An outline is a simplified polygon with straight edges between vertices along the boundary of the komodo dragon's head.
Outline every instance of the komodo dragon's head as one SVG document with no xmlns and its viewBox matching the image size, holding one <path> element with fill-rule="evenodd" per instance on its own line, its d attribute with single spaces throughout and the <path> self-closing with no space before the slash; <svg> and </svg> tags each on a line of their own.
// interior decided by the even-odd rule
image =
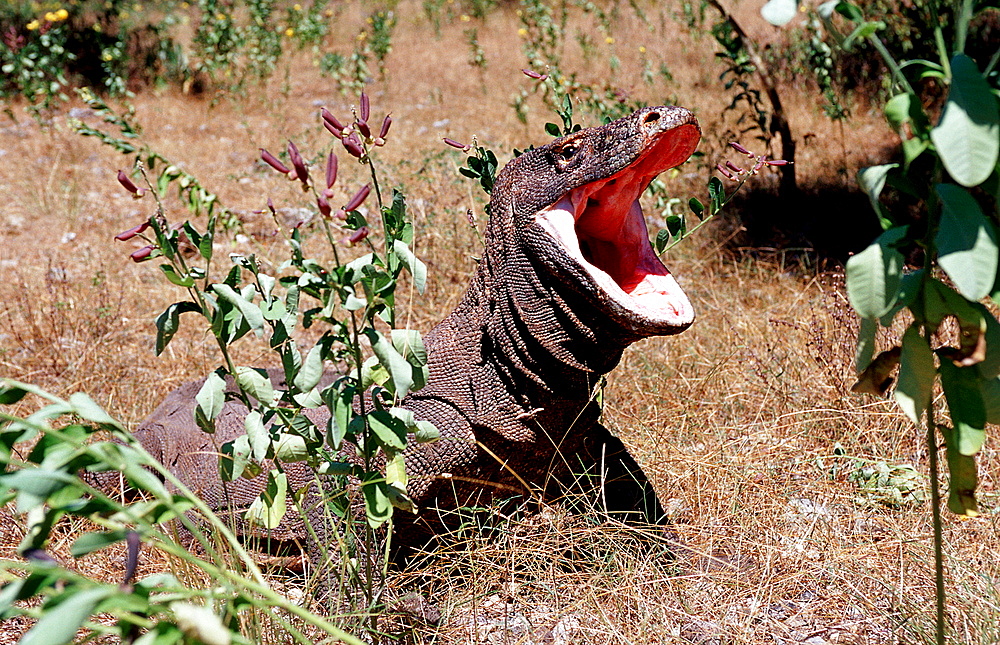
<svg viewBox="0 0 1000 645">
<path fill-rule="evenodd" d="M 689 300 L 652 248 L 638 198 L 657 175 L 684 162 L 694 152 L 701 135 L 697 120 L 688 109 L 670 106 L 647 107 L 619 120 L 568 135 L 525 153 L 508 164 L 498 179 L 494 192 L 489 236 L 506 247 L 514 245 L 533 257 L 534 269 L 547 271 L 559 284 L 568 286 L 634 338 L 680 333 L 693 323 L 694 313 Z"/>
</svg>

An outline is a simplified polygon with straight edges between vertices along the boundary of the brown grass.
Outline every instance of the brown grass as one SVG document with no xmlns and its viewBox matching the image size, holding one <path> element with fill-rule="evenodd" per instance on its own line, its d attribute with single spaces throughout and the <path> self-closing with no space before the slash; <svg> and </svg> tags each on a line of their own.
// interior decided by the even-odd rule
<svg viewBox="0 0 1000 645">
<path fill-rule="evenodd" d="M 442 627 L 414 626 L 412 640 L 443 643 L 905 643 L 930 641 L 933 598 L 930 509 L 923 505 L 887 506 L 879 492 L 863 492 L 850 477 L 866 464 L 911 464 L 926 476 L 926 452 L 916 433 L 889 402 L 851 395 L 854 321 L 837 275 L 816 273 L 811 255 L 722 253 L 722 239 L 703 235 L 677 248 L 668 260 L 697 308 L 700 320 L 682 336 L 644 341 L 631 349 L 609 380 L 605 419 L 634 450 L 672 514 L 679 541 L 674 558 L 642 537 L 553 510 L 500 524 L 493 532 L 456 539 L 397 574 L 395 587 L 424 590 L 444 611 Z M 180 295 L 149 265 L 133 265 L 113 235 L 143 220 L 148 203 L 131 201 L 113 179 L 128 160 L 69 131 L 62 112 L 44 129 L 29 119 L 0 124 L 0 370 L 1 375 L 39 384 L 62 396 L 83 389 L 125 423 L 135 425 L 170 388 L 212 370 L 220 359 L 200 326 L 188 323 L 161 358 L 153 357 L 153 318 Z M 419 2 L 402 2 L 386 80 L 370 85 L 375 114 L 391 109 L 396 123 L 382 163 L 391 185 L 404 185 L 418 229 L 418 250 L 431 269 L 428 293 L 412 300 L 407 324 L 425 331 L 460 298 L 478 249 L 463 215 L 467 207 L 483 213 L 476 187 L 456 176 L 456 155 L 441 152 L 440 138 L 478 139 L 499 151 L 544 142 L 541 124 L 552 118 L 535 102 L 528 127 L 518 123 L 508 104 L 516 87 L 525 87 L 513 6 L 503 6 L 477 25 L 490 66 L 484 79 L 466 64 L 465 22 L 454 21 L 436 40 L 422 17 Z M 267 261 L 281 257 L 270 221 L 253 213 L 270 195 L 278 205 L 298 205 L 294 189 L 255 164 L 258 146 L 279 149 L 290 136 L 304 149 L 317 150 L 329 140 L 316 123 L 317 101 L 344 115 L 351 100 L 338 96 L 302 57 L 292 62 L 290 95 L 254 90 L 250 98 L 209 104 L 171 91 L 143 94 L 133 100 L 148 143 L 218 192 L 224 204 L 245 213 L 252 241 L 225 240 L 232 249 L 253 249 Z M 653 31 L 638 23 L 623 4 L 614 33 L 621 67 L 611 80 L 651 104 L 670 98 L 697 111 L 705 131 L 704 158 L 666 177 L 675 195 L 702 195 L 710 166 L 720 159 L 734 126 L 708 38 L 693 38 L 652 5 Z M 945 551 L 950 583 L 949 612 L 954 643 L 993 643 L 1000 639 L 995 485 L 998 452 L 987 444 L 980 458 L 982 519 L 945 518 Z M 799 81 L 782 87 L 794 130 L 800 138 L 799 180 L 846 186 L 854 172 L 892 142 L 880 117 L 859 100 L 853 117 L 840 132 L 820 114 L 815 93 Z M 607 76 L 608 47 L 588 63 L 570 41 L 564 66 L 590 82 Z M 670 68 L 675 81 L 648 88 L 638 78 L 639 45 Z M 344 162 L 339 184 L 346 193 L 366 180 L 363 169 Z M 271 363 L 263 349 L 247 342 L 239 350 L 240 362 Z M 19 530 L 13 526 L 0 542 L 0 557 L 14 559 Z M 344 7 L 340 25 L 359 24 L 361 9 Z M 589 20 L 575 15 L 570 28 L 597 34 Z M 776 179 L 762 176 L 756 187 L 774 186 Z M 115 571 L 113 557 L 94 568 Z"/>
</svg>

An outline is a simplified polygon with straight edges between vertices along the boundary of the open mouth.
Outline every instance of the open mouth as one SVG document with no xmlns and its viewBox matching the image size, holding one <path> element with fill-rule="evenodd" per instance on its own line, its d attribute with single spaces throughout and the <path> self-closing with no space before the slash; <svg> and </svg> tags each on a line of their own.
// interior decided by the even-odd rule
<svg viewBox="0 0 1000 645">
<path fill-rule="evenodd" d="M 695 149 L 700 133 L 696 124 L 686 123 L 654 135 L 636 161 L 614 175 L 573 189 L 554 204 L 536 214 L 535 219 L 548 234 L 559 243 L 567 255 L 579 264 L 612 301 L 650 324 L 663 328 L 665 333 L 684 330 L 693 322 L 694 312 L 687 297 L 652 248 L 639 200 L 640 195 L 657 175 L 684 162 Z"/>
</svg>

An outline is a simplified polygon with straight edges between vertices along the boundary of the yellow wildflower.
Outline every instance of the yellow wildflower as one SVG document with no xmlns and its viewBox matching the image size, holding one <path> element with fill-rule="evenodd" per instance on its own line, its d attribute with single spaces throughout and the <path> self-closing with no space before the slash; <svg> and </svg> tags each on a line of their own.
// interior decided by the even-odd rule
<svg viewBox="0 0 1000 645">
<path fill-rule="evenodd" d="M 639 51 L 641 54 L 645 54 L 647 50 L 646 50 L 645 46 L 641 46 L 639 47 Z"/>
<path fill-rule="evenodd" d="M 469 22 L 471 19 L 469 15 L 463 14 L 459 17 L 462 22 Z"/>
<path fill-rule="evenodd" d="M 528 34 L 528 30 L 522 27 L 518 29 L 518 35 L 523 38 L 527 36 Z"/>
<path fill-rule="evenodd" d="M 68 10 L 61 8 L 55 12 L 55 14 L 57 21 L 62 21 L 67 19 L 69 15 Z"/>
<path fill-rule="evenodd" d="M 47 22 L 55 22 L 57 21 L 56 14 L 53 12 L 49 12 L 45 13 L 44 18 Z"/>
<path fill-rule="evenodd" d="M 101 57 L 103 61 L 107 62 L 111 62 L 113 59 L 113 55 L 109 52 L 104 52 Z"/>
<path fill-rule="evenodd" d="M 295 32 L 293 28 L 289 27 L 284 31 L 284 35 L 287 37 L 293 37 Z"/>
<path fill-rule="evenodd" d="M 217 21 L 225 21 L 227 17 L 225 13 L 220 12 L 218 13 L 217 13 L 215 17 Z"/>
<path fill-rule="evenodd" d="M 37 20 L 33 20 L 26 25 L 26 29 L 30 31 L 33 31 L 38 29 L 40 25 L 39 21 Z"/>
<path fill-rule="evenodd" d="M 614 44 L 615 40 L 613 37 L 607 36 L 605 39 L 606 44 Z"/>
<path fill-rule="evenodd" d="M 302 9 L 301 5 L 300 4 L 297 4 L 293 5 L 293 10 L 296 11 L 301 11 Z"/>
</svg>

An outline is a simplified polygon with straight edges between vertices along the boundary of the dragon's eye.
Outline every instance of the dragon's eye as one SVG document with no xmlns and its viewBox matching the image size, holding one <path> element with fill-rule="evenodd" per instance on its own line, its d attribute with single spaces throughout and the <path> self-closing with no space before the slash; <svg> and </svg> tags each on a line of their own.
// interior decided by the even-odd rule
<svg viewBox="0 0 1000 645">
<path fill-rule="evenodd" d="M 561 148 L 558 153 L 561 159 L 567 161 L 571 160 L 578 150 L 578 145 L 575 143 L 569 143 Z"/>
</svg>

